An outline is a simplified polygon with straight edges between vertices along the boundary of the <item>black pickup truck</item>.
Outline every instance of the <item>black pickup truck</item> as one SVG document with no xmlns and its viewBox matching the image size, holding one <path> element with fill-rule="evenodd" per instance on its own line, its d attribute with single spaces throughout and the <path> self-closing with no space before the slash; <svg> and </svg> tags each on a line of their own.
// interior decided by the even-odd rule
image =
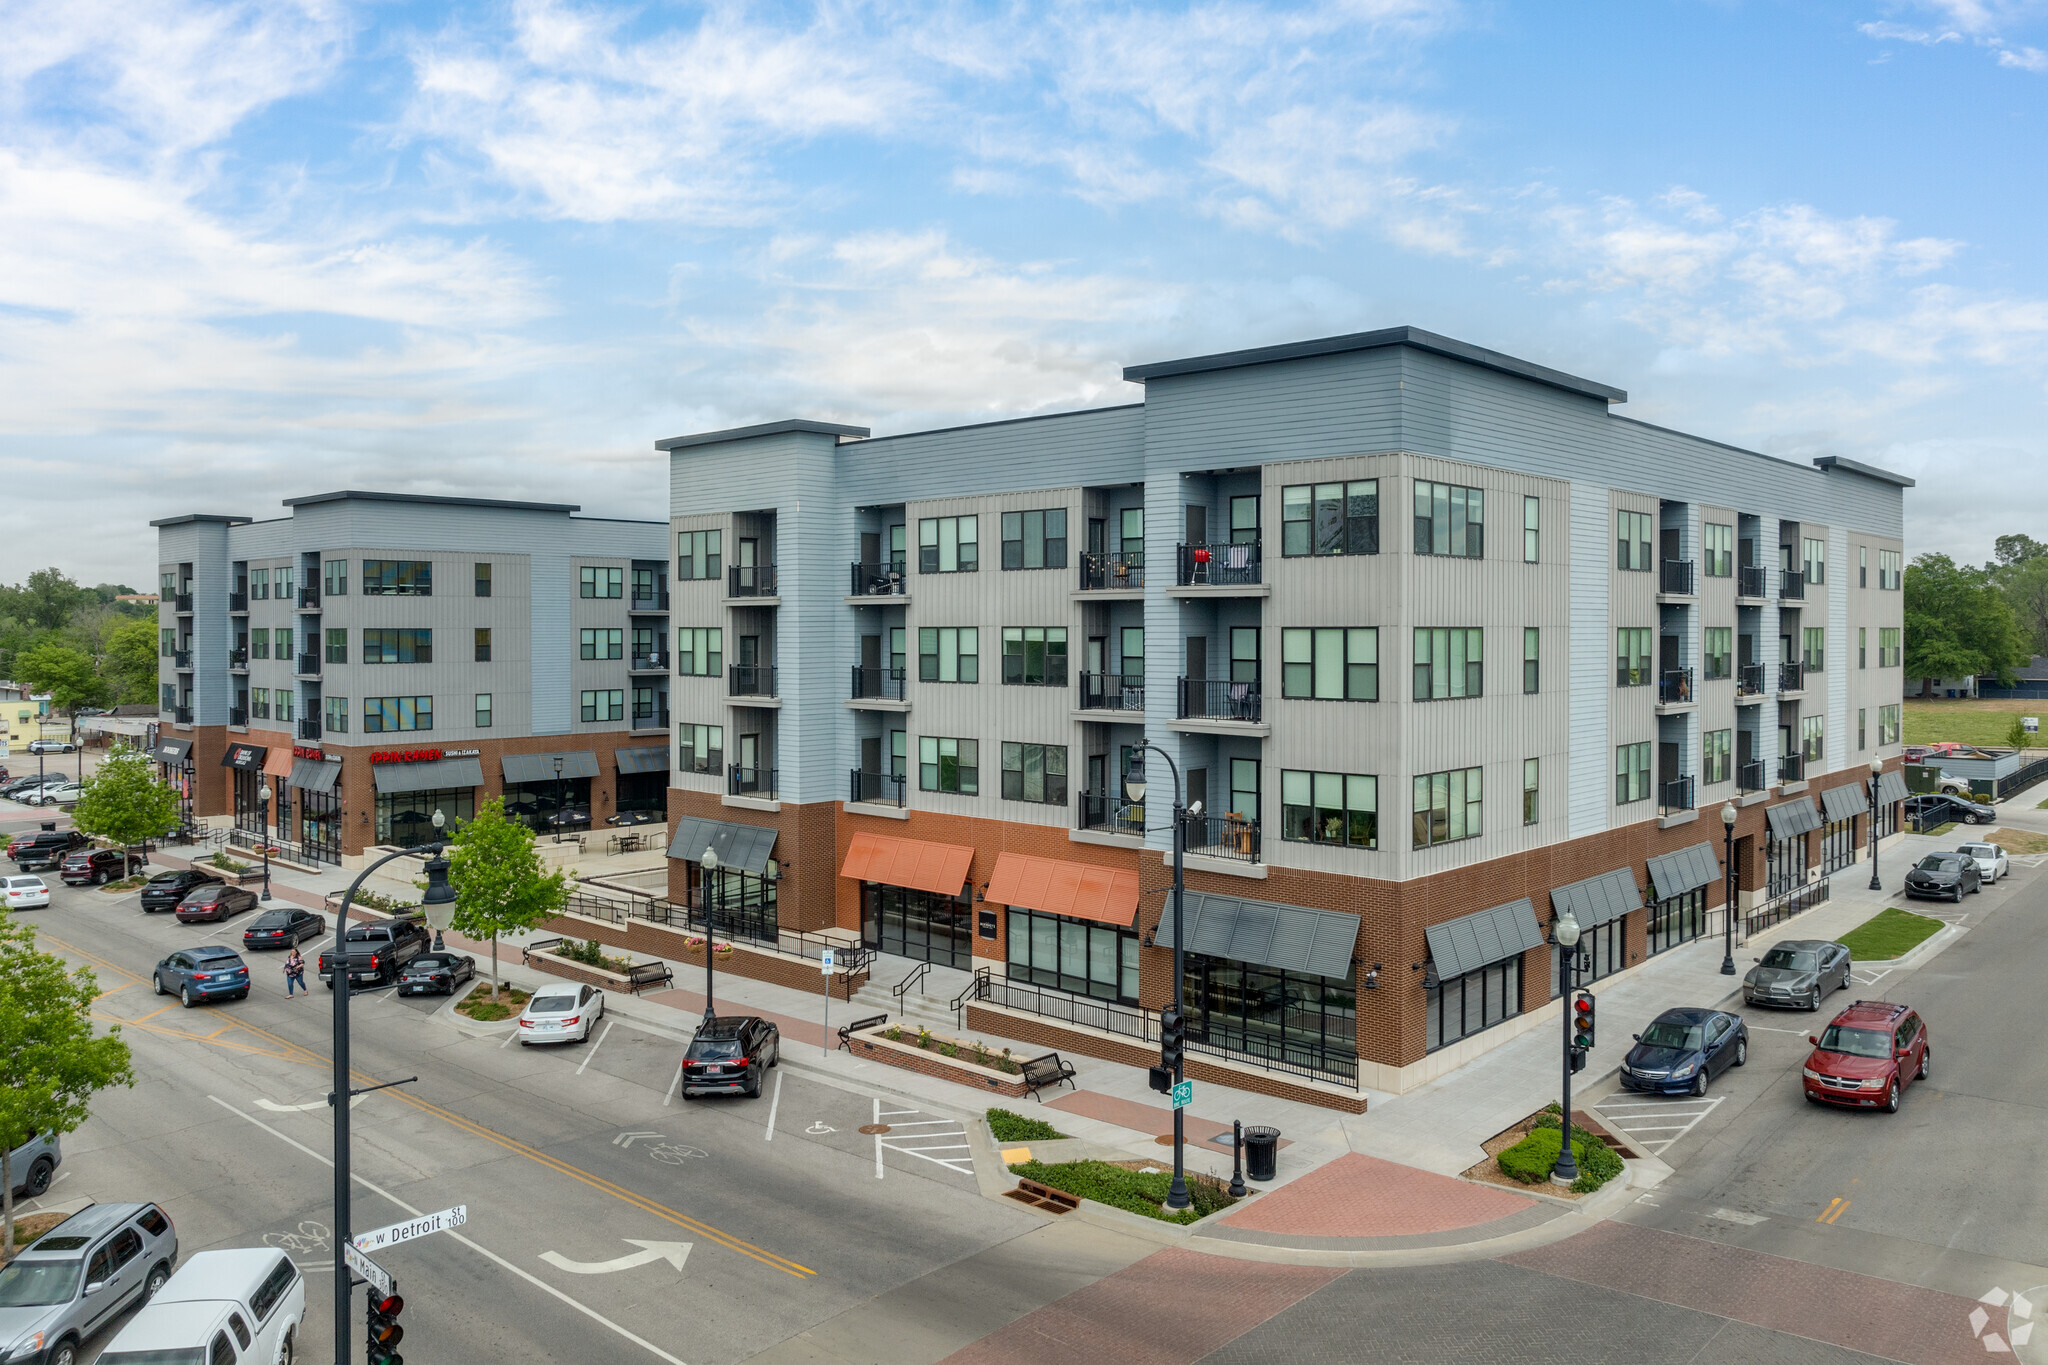
<svg viewBox="0 0 2048 1365">
<path fill-rule="evenodd" d="M 347 954 L 349 979 L 353 985 L 383 985 L 393 982 L 403 966 L 429 948 L 431 940 L 427 929 L 417 920 L 400 918 L 378 923 L 355 924 L 348 928 L 343 945 Z M 318 962 L 318 973 L 329 989 L 333 988 L 335 951 L 321 952 Z"/>
</svg>

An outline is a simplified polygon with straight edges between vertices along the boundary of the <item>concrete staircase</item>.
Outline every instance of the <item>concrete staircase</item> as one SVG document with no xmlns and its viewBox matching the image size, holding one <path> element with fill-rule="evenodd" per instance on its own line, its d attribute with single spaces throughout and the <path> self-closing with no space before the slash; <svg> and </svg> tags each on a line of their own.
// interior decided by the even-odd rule
<svg viewBox="0 0 2048 1365">
<path fill-rule="evenodd" d="M 900 1000 L 892 989 L 915 972 L 920 964 L 900 957 L 877 955 L 869 980 L 855 992 L 851 1003 L 855 1018 L 886 1013 L 892 1022 L 900 1022 L 909 1027 L 923 1026 L 949 1035 L 958 1031 L 958 1018 L 949 1003 L 969 985 L 971 973 L 934 965 Z"/>
</svg>

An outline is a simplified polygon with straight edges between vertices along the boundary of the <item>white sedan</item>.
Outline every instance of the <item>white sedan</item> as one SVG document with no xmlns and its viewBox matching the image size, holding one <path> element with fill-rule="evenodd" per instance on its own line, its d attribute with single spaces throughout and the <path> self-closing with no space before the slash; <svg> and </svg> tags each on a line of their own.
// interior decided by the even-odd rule
<svg viewBox="0 0 2048 1365">
<path fill-rule="evenodd" d="M 57 783 L 47 785 L 23 797 L 25 803 L 33 805 L 45 805 L 66 804 L 78 801 L 82 796 L 82 787 L 76 783 Z"/>
<path fill-rule="evenodd" d="M 50 889 L 41 877 L 30 875 L 17 875 L 0 878 L 0 894 L 4 894 L 6 907 L 11 910 L 49 906 L 51 902 Z"/>
<path fill-rule="evenodd" d="M 1993 884 L 2009 872 L 2010 867 L 2008 855 L 2001 845 L 1983 842 L 1973 842 L 1959 846 L 1958 852 L 1974 859 L 1984 884 Z"/>
<path fill-rule="evenodd" d="M 594 986 L 563 983 L 543 986 L 531 998 L 518 1020 L 518 1036 L 522 1045 L 539 1042 L 579 1042 L 587 1040 L 595 1023 L 604 1016 L 604 993 Z"/>
</svg>

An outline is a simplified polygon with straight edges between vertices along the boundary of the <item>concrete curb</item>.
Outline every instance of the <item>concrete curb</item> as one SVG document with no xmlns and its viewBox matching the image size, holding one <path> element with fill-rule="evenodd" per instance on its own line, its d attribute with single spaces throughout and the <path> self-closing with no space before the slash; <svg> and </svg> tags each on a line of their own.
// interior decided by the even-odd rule
<svg viewBox="0 0 2048 1365">
<path fill-rule="evenodd" d="M 1970 931 L 1967 925 L 1948 924 L 1899 958 L 1886 960 L 1876 959 L 1862 961 L 1856 964 L 1869 968 L 1881 967 L 1891 971 L 1913 970 L 1923 965 Z"/>
</svg>

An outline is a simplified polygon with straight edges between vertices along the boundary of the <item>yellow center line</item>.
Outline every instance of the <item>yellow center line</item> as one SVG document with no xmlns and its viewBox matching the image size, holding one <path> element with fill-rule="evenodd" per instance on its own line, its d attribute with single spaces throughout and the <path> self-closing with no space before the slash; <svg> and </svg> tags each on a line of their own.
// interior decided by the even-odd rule
<svg viewBox="0 0 2048 1365">
<path fill-rule="evenodd" d="M 1838 1197 L 1831 1201 L 1830 1205 L 1814 1221 L 1829 1225 L 1833 1225 L 1848 1208 L 1852 1201 Z"/>
</svg>

